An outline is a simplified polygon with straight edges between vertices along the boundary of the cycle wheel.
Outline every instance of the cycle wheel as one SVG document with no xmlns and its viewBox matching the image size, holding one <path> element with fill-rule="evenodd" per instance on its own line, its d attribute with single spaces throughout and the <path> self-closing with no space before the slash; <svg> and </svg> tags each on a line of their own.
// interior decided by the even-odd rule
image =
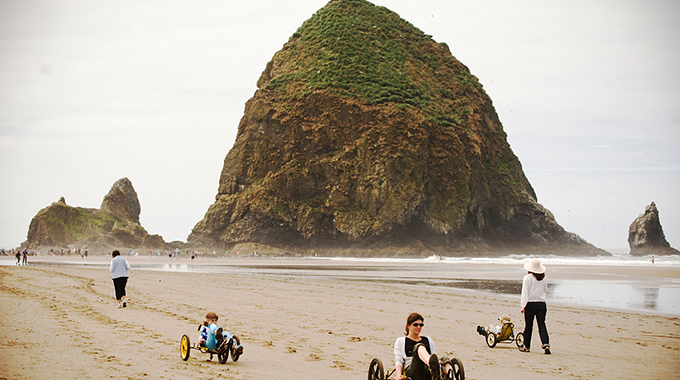
<svg viewBox="0 0 680 380">
<path fill-rule="evenodd" d="M 490 348 L 494 348 L 496 346 L 497 342 L 497 338 L 495 334 L 490 332 L 489 332 L 486 337 L 486 342 L 487 344 Z"/>
<path fill-rule="evenodd" d="M 455 358 L 454 358 L 452 359 L 451 359 L 450 363 L 452 367 L 453 377 L 454 380 L 463 380 L 465 379 L 465 375 L 464 368 L 462 363 L 459 359 Z"/>
<path fill-rule="evenodd" d="M 441 366 L 441 378 L 444 380 L 455 380 L 454 376 L 453 367 L 453 366 L 450 361 L 445 361 Z"/>
<path fill-rule="evenodd" d="M 369 366 L 368 373 L 368 380 L 385 380 L 384 367 L 380 359 L 374 358 L 371 362 Z"/>
<path fill-rule="evenodd" d="M 227 361 L 229 356 L 229 352 L 228 350 L 224 350 L 226 351 L 217 354 L 219 363 L 221 364 L 225 364 Z"/>
<path fill-rule="evenodd" d="M 183 335 L 180 341 L 180 354 L 183 360 L 186 361 L 188 360 L 190 352 L 190 342 L 189 338 L 186 334 L 184 335 Z"/>
<path fill-rule="evenodd" d="M 515 341 L 518 347 L 522 347 L 524 344 L 524 337 L 523 333 L 518 333 L 515 339 Z"/>
<path fill-rule="evenodd" d="M 231 348 L 231 353 L 232 359 L 235 363 L 236 362 L 238 361 L 243 351 L 243 349 L 240 345 L 240 341 L 238 337 L 239 336 L 233 335 L 232 338 L 233 340 Z"/>
</svg>

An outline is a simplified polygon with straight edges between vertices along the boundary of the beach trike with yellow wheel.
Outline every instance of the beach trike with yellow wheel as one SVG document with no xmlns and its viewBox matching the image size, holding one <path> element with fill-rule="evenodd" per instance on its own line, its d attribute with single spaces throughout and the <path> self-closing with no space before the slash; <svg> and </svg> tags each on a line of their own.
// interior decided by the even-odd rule
<svg viewBox="0 0 680 380">
<path fill-rule="evenodd" d="M 462 362 L 456 358 L 449 359 L 443 356 L 440 361 L 441 376 L 442 380 L 464 380 L 465 378 L 464 368 Z M 373 358 L 369 365 L 368 374 L 368 380 L 390 380 L 392 375 L 395 373 L 396 369 L 393 369 L 386 374 L 385 369 L 381 360 L 377 358 Z M 394 378 L 393 380 L 402 380 L 400 379 Z M 403 378 L 409 380 L 409 377 Z"/>
<path fill-rule="evenodd" d="M 206 354 L 210 354 L 210 359 L 212 359 L 213 355 L 217 355 L 220 364 L 225 364 L 230 354 L 234 362 L 238 361 L 243 352 L 243 348 L 240 343 L 239 337 L 231 334 L 219 328 L 216 333 L 217 341 L 217 345 L 215 349 L 211 349 L 204 346 L 196 345 L 191 345 L 189 336 L 185 334 L 181 337 L 180 344 L 180 354 L 183 360 L 187 361 L 190 355 L 190 351 L 193 350 Z"/>
</svg>

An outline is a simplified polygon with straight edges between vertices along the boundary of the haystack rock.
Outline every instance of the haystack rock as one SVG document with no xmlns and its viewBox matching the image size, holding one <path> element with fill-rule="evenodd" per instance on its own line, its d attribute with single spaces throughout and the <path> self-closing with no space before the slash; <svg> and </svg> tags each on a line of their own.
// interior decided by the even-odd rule
<svg viewBox="0 0 680 380">
<path fill-rule="evenodd" d="M 139 217 L 141 209 L 137 195 L 129 179 L 123 178 L 115 183 L 109 192 L 104 198 L 100 209 L 94 209 L 69 206 L 63 197 L 57 202 L 39 211 L 30 223 L 27 240 L 23 243 L 21 247 L 39 250 L 46 250 L 50 248 L 63 249 L 71 249 L 88 248 L 91 252 L 106 251 L 112 248 L 126 249 L 149 248 L 162 248 L 165 243 L 160 235 L 150 235 L 139 223 Z"/>
<path fill-rule="evenodd" d="M 680 254 L 680 251 L 672 248 L 665 238 L 659 217 L 659 212 L 654 202 L 645 207 L 645 212 L 637 217 L 629 227 L 629 232 L 628 241 L 630 249 L 630 255 L 636 256 L 657 255 L 671 255 Z"/>
<path fill-rule="evenodd" d="M 387 8 L 375 6 L 364 0 L 333 0 L 306 21 L 267 65 L 257 83 L 258 89 L 246 105 L 235 143 L 225 158 L 216 199 L 188 238 L 189 245 L 228 248 L 240 244 L 261 244 L 291 252 L 364 255 L 458 255 L 518 253 L 552 253 L 582 255 L 608 254 L 559 226 L 550 211 L 541 206 L 509 144 L 491 101 L 476 77 L 450 53 L 447 44 L 437 42 Z"/>
</svg>

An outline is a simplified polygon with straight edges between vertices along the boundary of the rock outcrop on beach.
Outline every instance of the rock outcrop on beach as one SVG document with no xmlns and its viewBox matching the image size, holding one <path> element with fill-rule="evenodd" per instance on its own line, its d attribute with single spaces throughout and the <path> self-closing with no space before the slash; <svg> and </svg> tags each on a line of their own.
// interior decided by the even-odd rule
<svg viewBox="0 0 680 380">
<path fill-rule="evenodd" d="M 57 249 L 82 249 L 87 248 L 92 252 L 112 249 L 161 248 L 165 243 L 162 237 L 158 235 L 151 235 L 139 224 L 139 217 L 141 209 L 137 195 L 129 179 L 123 178 L 114 183 L 109 192 L 104 198 L 100 209 L 83 208 L 68 205 L 63 197 L 58 201 L 39 211 L 30 223 L 27 240 L 22 243 L 22 247 L 36 250 Z"/>
<path fill-rule="evenodd" d="M 653 201 L 651 204 L 645 207 L 645 212 L 637 217 L 632 223 L 629 228 L 628 237 L 628 241 L 630 249 L 630 255 L 634 256 L 665 255 L 675 255 L 680 254 L 680 252 L 670 246 L 666 239 L 660 222 L 658 209 Z"/>
<path fill-rule="evenodd" d="M 108 194 L 103 199 L 100 209 L 104 211 L 107 211 L 119 216 L 124 219 L 128 219 L 137 222 L 139 225 L 139 216 L 141 212 L 141 207 L 138 198 L 138 196 L 131 182 L 128 178 L 122 178 L 114 183 Z"/>
<path fill-rule="evenodd" d="M 385 7 L 378 7 L 364 0 L 333 0 L 306 21 L 267 65 L 257 83 L 258 90 L 246 104 L 235 144 L 225 158 L 216 199 L 188 238 L 188 244 L 227 248 L 240 243 L 258 243 L 295 251 L 338 254 L 391 255 L 546 253 L 581 255 L 608 255 L 579 237 L 562 229 L 548 209 L 540 205 L 517 157 L 513 154 L 494 106 L 477 78 L 452 55 L 446 43 L 439 43 Z"/>
</svg>

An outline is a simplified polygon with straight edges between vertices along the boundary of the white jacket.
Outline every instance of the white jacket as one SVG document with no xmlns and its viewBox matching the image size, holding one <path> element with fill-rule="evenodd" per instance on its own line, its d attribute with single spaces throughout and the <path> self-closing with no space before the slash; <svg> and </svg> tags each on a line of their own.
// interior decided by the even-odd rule
<svg viewBox="0 0 680 380">
<path fill-rule="evenodd" d="M 110 270 L 112 274 L 112 279 L 123 277 L 128 277 L 128 272 L 131 268 L 129 264 L 125 258 L 119 255 L 112 259 L 110 265 Z"/>
<path fill-rule="evenodd" d="M 547 282 L 545 278 L 539 282 L 533 274 L 529 273 L 530 274 L 525 275 L 523 279 L 521 295 L 520 305 L 523 310 L 528 302 L 546 302 L 547 286 Z"/>
</svg>

